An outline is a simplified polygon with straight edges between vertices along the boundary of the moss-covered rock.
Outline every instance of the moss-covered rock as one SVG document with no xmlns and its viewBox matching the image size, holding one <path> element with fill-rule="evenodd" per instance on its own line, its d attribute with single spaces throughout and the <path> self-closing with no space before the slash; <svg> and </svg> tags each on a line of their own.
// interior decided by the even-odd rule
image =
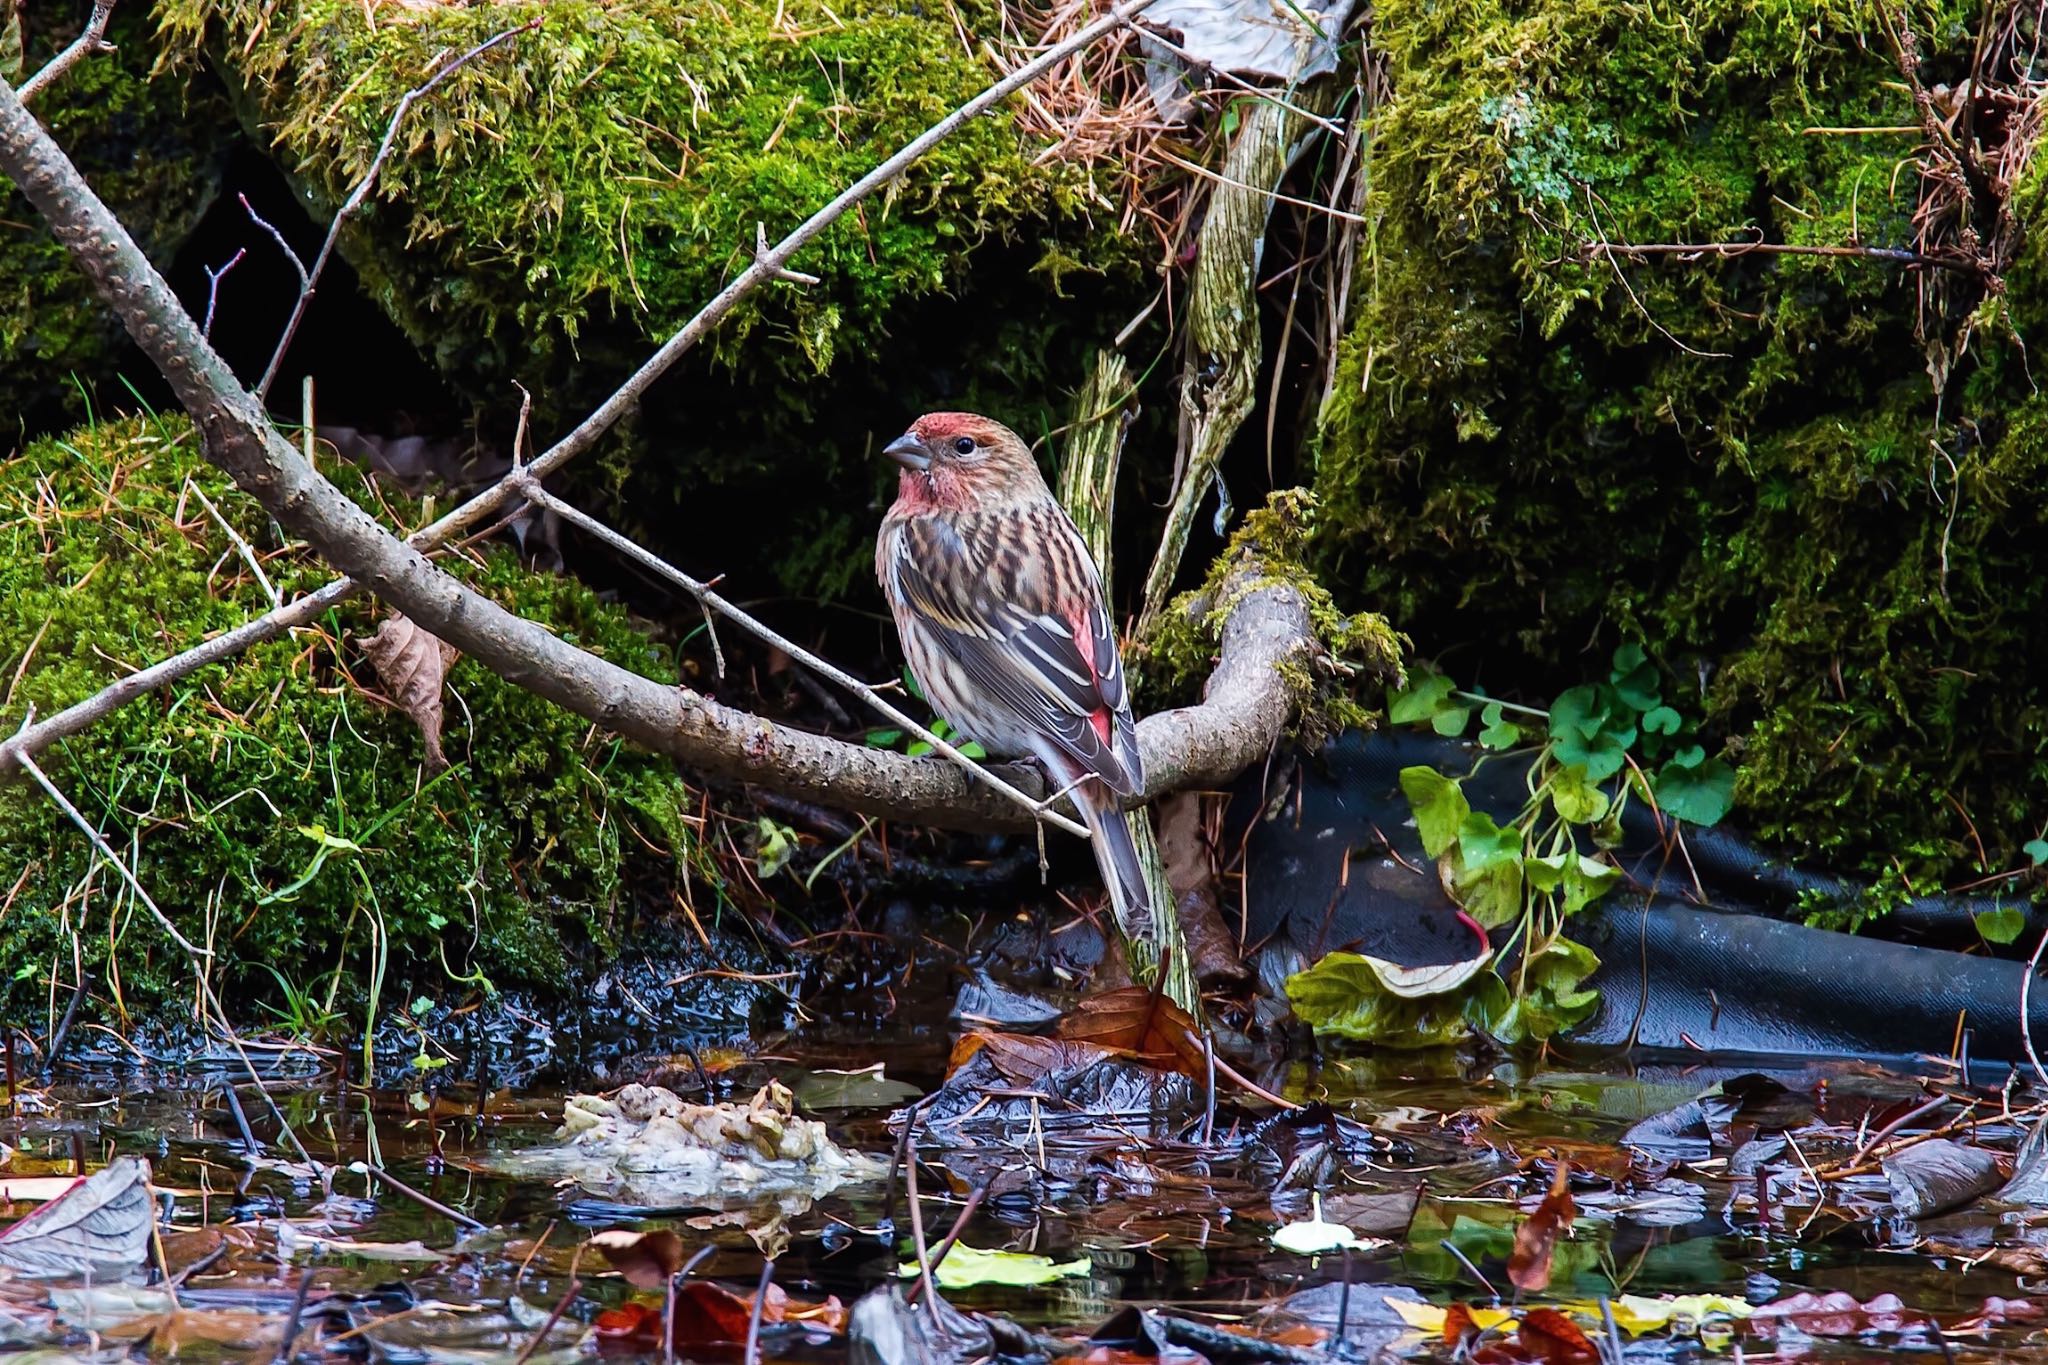
<svg viewBox="0 0 2048 1365">
<path fill-rule="evenodd" d="M 171 42 L 208 51 L 240 93 L 241 110 L 323 220 L 367 170 L 401 95 L 464 50 L 534 19 L 540 22 L 455 73 L 412 109 L 374 195 L 342 242 L 372 296 L 465 399 L 510 416 L 516 379 L 533 391 L 543 439 L 581 417 L 749 262 L 760 226 L 779 237 L 996 76 L 979 45 L 1002 34 L 995 0 L 923 5 L 897 0 L 607 0 L 366 7 L 351 0 L 158 0 Z M 733 518 L 703 490 L 739 486 L 738 505 L 795 477 L 863 500 L 881 482 L 873 461 L 861 464 L 871 421 L 896 430 L 937 389 L 963 399 L 988 378 L 997 415 L 1012 416 L 1040 373 L 1077 383 L 1082 346 L 1061 344 L 1065 319 L 1042 321 L 1046 296 L 1113 275 L 1135 288 L 1138 246 L 1111 234 L 1118 213 L 1086 170 L 1041 152 L 1001 110 L 961 128 L 897 182 L 831 226 L 794 264 L 818 284 L 775 283 L 742 303 L 663 389 L 607 459 L 614 509 L 656 541 Z M 811 524 L 770 527 L 789 585 L 844 587 L 857 540 L 834 515 L 812 508 Z M 1001 288 L 966 315 L 933 306 L 969 290 L 970 277 L 996 256 Z M 1034 300 L 1024 329 L 1003 295 Z"/>
<path fill-rule="evenodd" d="M 358 644 L 373 626 L 373 607 L 352 602 L 296 636 L 271 642 L 121 710 L 43 757 L 48 773 L 109 837 L 187 936 L 219 954 L 219 982 L 275 997 L 266 964 L 303 987 L 339 969 L 344 1001 L 377 979 L 429 988 L 480 971 L 497 982 L 559 987 L 567 955 L 614 946 L 636 858 L 641 878 L 671 879 L 698 857 L 685 820 L 691 798 L 669 764 L 631 750 L 468 661 L 449 673 L 446 773 L 430 774 L 416 727 L 370 695 L 378 683 Z M 11 729 L 28 705 L 45 716 L 128 671 L 259 613 L 267 603 L 253 573 L 197 497 L 203 491 L 253 546 L 273 584 L 287 597 L 319 586 L 327 572 L 200 457 L 186 422 L 130 420 L 89 427 L 0 463 L 0 649 L 10 683 L 0 716 Z M 52 960 L 68 981 L 75 948 L 113 1000 L 146 1007 L 189 991 L 187 963 L 42 793 L 24 779 L 0 781 L 0 868 L 7 869 L 0 929 L 0 1017 L 43 1000 Z M 654 677 L 673 678 L 670 655 L 573 580 L 532 574 L 497 553 L 445 562 L 478 589 L 607 658 Z M 327 471 L 359 498 L 374 495 L 352 466 Z M 386 487 L 369 503 L 409 518 L 415 509 Z"/>
<path fill-rule="evenodd" d="M 1307 489 L 1289 489 L 1272 492 L 1263 506 L 1248 512 L 1200 587 L 1178 597 L 1139 645 L 1133 671 L 1146 710 L 1192 702 L 1211 672 L 1224 629 L 1233 611 L 1252 593 L 1277 584 L 1292 587 L 1304 604 L 1319 656 L 1287 679 L 1299 708 L 1296 737 L 1312 750 L 1338 729 L 1369 727 L 1376 718 L 1358 703 L 1358 694 L 1403 684 L 1406 639 L 1391 628 L 1383 614 L 1342 610 L 1308 565 L 1318 517 L 1318 499 Z"/>
<path fill-rule="evenodd" d="M 151 76 L 156 50 L 152 26 L 143 10 L 117 6 L 107 37 L 117 48 L 82 61 L 39 97 L 34 110 L 155 262 L 165 266 L 216 193 L 227 147 L 234 134 L 228 107 L 215 83 L 188 69 Z M 0 399 L 1 441 L 79 419 L 96 391 L 103 402 L 125 397 L 113 383 L 124 331 L 25 198 L 9 184 L 0 193 Z M 76 36 L 84 15 L 71 6 L 38 6 L 29 21 L 43 20 L 45 10 L 65 9 L 63 26 L 31 29 L 23 69 L 32 72 Z"/>
<path fill-rule="evenodd" d="M 1458 5 L 1392 0 L 1374 11 L 1393 94 L 1375 124 L 1359 312 L 1321 435 L 1325 564 L 1461 676 L 1541 695 L 1580 678 L 1619 641 L 1638 640 L 1703 706 L 1741 768 L 1739 819 L 1800 853 L 1925 889 L 1968 869 L 2007 870 L 2048 809 L 2048 538 L 2043 537 L 2044 417 L 2007 327 L 1990 314 L 1938 405 L 1918 336 L 1918 278 L 1885 261 L 1777 255 L 1625 262 L 1588 251 L 1589 244 L 1744 242 L 1911 247 L 1916 135 L 1881 131 L 1918 122 L 1874 8 L 1856 3 L 1730 0 L 1624 7 L 1574 0 Z M 1940 0 L 1910 10 L 1931 79 L 1953 79 L 1967 58 L 1978 7 Z M 2013 316 L 2048 302 L 2014 272 Z"/>
</svg>

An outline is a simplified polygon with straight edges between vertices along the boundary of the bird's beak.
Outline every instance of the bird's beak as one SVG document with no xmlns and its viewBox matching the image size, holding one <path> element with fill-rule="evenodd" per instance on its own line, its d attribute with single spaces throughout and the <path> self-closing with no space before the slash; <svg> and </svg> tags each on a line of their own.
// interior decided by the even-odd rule
<svg viewBox="0 0 2048 1365">
<path fill-rule="evenodd" d="M 889 444 L 883 452 L 886 456 L 908 469 L 917 472 L 928 472 L 931 459 L 924 449 L 922 441 L 914 435 L 906 433 Z"/>
</svg>

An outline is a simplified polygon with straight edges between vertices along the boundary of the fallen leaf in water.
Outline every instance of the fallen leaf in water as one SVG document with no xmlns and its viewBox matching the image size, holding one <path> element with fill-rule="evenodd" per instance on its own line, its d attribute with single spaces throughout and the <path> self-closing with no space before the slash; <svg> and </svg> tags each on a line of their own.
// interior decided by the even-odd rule
<svg viewBox="0 0 2048 1365">
<path fill-rule="evenodd" d="M 375 633 L 361 640 L 361 648 L 377 672 L 385 700 L 412 719 L 421 732 L 425 744 L 427 768 L 436 773 L 449 766 L 441 742 L 446 673 L 460 656 L 459 652 L 400 613 L 394 613 L 383 620 Z"/>
<path fill-rule="evenodd" d="M 1369 1249 L 1388 1244 L 1382 1241 L 1360 1238 L 1348 1225 L 1324 1221 L 1321 1195 L 1312 1193 L 1313 1216 L 1309 1219 L 1284 1225 L 1271 1234 L 1271 1243 L 1280 1249 L 1303 1255 L 1318 1255 L 1345 1249 Z"/>
<path fill-rule="evenodd" d="M 743 1343 L 747 1338 L 754 1310 L 754 1294 L 738 1292 L 710 1280 L 685 1280 L 676 1287 L 673 1340 L 677 1351 Z M 771 1282 L 761 1302 L 761 1322 L 768 1326 L 804 1322 L 836 1334 L 846 1330 L 847 1311 L 839 1299 L 831 1296 L 819 1304 L 792 1300 L 785 1290 Z M 599 1313 L 593 1325 L 599 1337 L 659 1348 L 664 1305 L 633 1300 Z"/>
<path fill-rule="evenodd" d="M 2003 1178 L 1997 1158 L 1989 1151 L 1939 1138 L 1907 1147 L 1883 1158 L 1880 1164 L 1892 1191 L 1894 1208 L 1905 1218 L 1927 1217 L 1967 1205 L 2001 1185 Z"/>
<path fill-rule="evenodd" d="M 1115 1050 L 1092 1043 L 1074 1042 L 1031 1035 L 978 1031 L 965 1032 L 954 1044 L 948 1063 L 949 1078 L 982 1052 L 1004 1077 L 1017 1085 L 1028 1086 L 1050 1074 L 1074 1071 L 1119 1054 Z"/>
<path fill-rule="evenodd" d="M 593 1234 L 588 1244 L 597 1249 L 608 1263 L 621 1272 L 629 1283 L 644 1289 L 661 1289 L 683 1267 L 685 1254 L 681 1238 L 674 1231 L 663 1229 L 641 1232 L 624 1229 L 613 1229 Z"/>
<path fill-rule="evenodd" d="M 929 1294 L 914 1305 L 908 1302 L 899 1283 L 890 1283 L 867 1294 L 856 1302 L 848 1318 L 847 1333 L 850 1359 L 858 1365 L 960 1365 L 964 1362 L 983 1360 L 993 1354 L 993 1343 L 987 1323 L 964 1315 L 938 1294 Z"/>
<path fill-rule="evenodd" d="M 450 1259 L 450 1254 L 429 1248 L 417 1240 L 400 1243 L 368 1242 L 322 1235 L 322 1225 L 310 1227 L 287 1220 L 278 1220 L 274 1225 L 278 1255 L 289 1261 L 302 1256 L 316 1258 L 343 1256 L 381 1262 L 438 1262 Z"/>
<path fill-rule="evenodd" d="M 86 1179 L 73 1181 L 70 1188 L 0 1233 L 0 1266 L 39 1275 L 67 1276 L 140 1267 L 149 1243 L 156 1208 L 148 1188 L 149 1166 L 137 1157 L 121 1157 Z"/>
<path fill-rule="evenodd" d="M 1744 1300 L 1719 1295 L 1701 1294 L 1654 1298 L 1624 1294 L 1611 1301 L 1611 1310 L 1618 1326 L 1634 1336 L 1671 1326 L 1675 1322 L 1682 1325 L 1695 1324 L 1716 1317 L 1747 1318 L 1753 1307 Z"/>
<path fill-rule="evenodd" d="M 1576 1212 L 1569 1189 L 1570 1163 L 1560 1160 L 1556 1166 L 1550 1191 L 1516 1231 L 1508 1264 L 1509 1279 L 1516 1288 L 1526 1293 L 1537 1293 L 1548 1287 L 1556 1242 L 1561 1234 L 1572 1227 Z"/>
<path fill-rule="evenodd" d="M 1085 1257 L 1061 1263 L 1044 1256 L 1014 1251 L 983 1249 L 957 1243 L 934 1271 L 939 1286 L 946 1289 L 958 1289 L 981 1285 L 1028 1287 L 1043 1285 L 1065 1278 L 1084 1278 L 1092 1272 L 1092 1263 Z M 906 1278 L 918 1276 L 921 1270 L 914 1260 L 899 1266 L 899 1276 Z"/>
<path fill-rule="evenodd" d="M 1063 1040 L 1088 1043 L 1126 1053 L 1148 1064 L 1200 1079 L 1207 1075 L 1207 1055 L 1198 1026 L 1186 1011 L 1155 989 L 1131 987 L 1088 998 L 1057 1023 L 1056 1036 Z"/>
<path fill-rule="evenodd" d="M 1599 1359 L 1599 1353 L 1585 1334 L 1572 1320 L 1555 1308 L 1539 1307 L 1526 1311 L 1517 1328 L 1517 1340 L 1530 1357 L 1547 1365 L 1573 1365 Z"/>
<path fill-rule="evenodd" d="M 283 1314 L 243 1308 L 190 1309 L 181 1307 L 175 1296 L 160 1289 L 112 1284 L 49 1289 L 50 1304 L 64 1321 L 84 1331 L 123 1342 L 148 1338 L 154 1350 L 174 1356 L 180 1346 L 207 1344 L 241 1350 L 275 1347 Z"/>
</svg>

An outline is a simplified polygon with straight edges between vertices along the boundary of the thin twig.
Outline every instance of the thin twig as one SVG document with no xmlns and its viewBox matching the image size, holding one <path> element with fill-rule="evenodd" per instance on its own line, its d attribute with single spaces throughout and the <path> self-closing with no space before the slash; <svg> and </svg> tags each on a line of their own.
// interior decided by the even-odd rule
<svg viewBox="0 0 2048 1365">
<path fill-rule="evenodd" d="M 410 1198 L 424 1207 L 474 1231 L 484 1230 L 487 1225 L 476 1219 L 436 1200 L 396 1178 L 378 1166 L 367 1163 L 360 1163 L 364 1171 L 395 1191 Z"/>
<path fill-rule="evenodd" d="M 209 339 L 216 312 L 220 282 L 247 256 L 247 248 L 238 248 L 232 257 L 217 270 L 209 266 L 202 266 L 208 280 L 207 304 L 202 325 L 202 335 Z"/>
<path fill-rule="evenodd" d="M 911 1221 L 914 1249 L 920 1274 L 920 1282 L 929 1282 L 932 1277 L 932 1266 L 923 1222 L 917 1176 L 918 1154 L 913 1140 L 905 1164 L 906 1194 Z M 943 1329 L 937 1306 L 937 1296 L 936 1292 L 926 1302 L 936 1337 L 943 1335 Z"/>
<path fill-rule="evenodd" d="M 1985 272 L 1982 263 L 1968 259 L 1926 255 L 1912 250 L 1871 246 L 1794 244 L 1765 242 L 1661 243 L 1654 244 L 1591 242 L 1582 244 L 1580 251 L 1587 259 L 1604 256 L 1642 260 L 1655 256 L 1675 256 L 1686 259 L 1705 258 L 1734 258 L 1752 254 L 1871 259 L 1917 267 L 1943 269 L 1980 275 Z"/>
<path fill-rule="evenodd" d="M 559 1321 L 582 1287 L 581 1279 L 572 1276 L 568 1287 L 532 1339 L 527 1342 L 515 1360 L 514 1365 L 525 1365 Z"/>
<path fill-rule="evenodd" d="M 545 15 L 537 15 L 528 22 L 495 35 L 443 65 L 427 81 L 403 94 L 389 121 L 378 150 L 360 181 L 332 218 L 327 235 L 309 271 L 302 268 L 302 287 L 265 371 L 252 392 L 259 402 L 265 398 L 311 303 L 321 277 L 335 249 L 344 223 L 357 211 L 370 194 L 393 147 L 400 126 L 414 104 L 471 61 L 518 34 L 539 28 Z"/>
<path fill-rule="evenodd" d="M 22 104 L 28 104 L 62 77 L 89 53 L 95 51 L 112 51 L 113 46 L 102 41 L 113 9 L 113 0 L 95 0 L 88 22 L 77 38 L 54 57 L 15 91 Z"/>
<path fill-rule="evenodd" d="M 238 193 L 237 199 L 252 222 L 271 237 L 298 275 L 302 294 L 309 294 L 313 288 L 314 283 L 305 264 L 278 228 L 256 212 L 245 193 Z"/>
<path fill-rule="evenodd" d="M 965 1229 L 990 1188 L 990 1182 L 985 1181 L 974 1187 L 946 1235 L 930 1254 L 929 1275 L 934 1278 L 938 1269 Z M 906 1303 L 914 1304 L 921 1293 L 931 1281 L 922 1274 L 906 1296 Z M 934 1283 L 932 1292 L 937 1293 Z"/>
<path fill-rule="evenodd" d="M 931 745 L 934 750 L 1033 815 L 1081 837 L 1088 837 L 1086 827 L 1050 808 L 1059 791 L 1041 801 L 1033 798 L 959 752 L 957 748 L 897 708 L 872 687 L 798 645 L 752 617 L 703 584 L 581 510 L 547 492 L 536 477 L 523 468 L 508 474 L 508 481 L 531 502 L 552 511 L 614 549 L 689 591 L 705 608 L 718 612 L 760 639 L 855 694 L 884 717 Z"/>
<path fill-rule="evenodd" d="M 2042 937 L 2028 962 L 2023 976 L 2019 1003 L 2021 1031 L 2025 1050 L 2036 1076 L 2044 1090 L 2048 1092 L 2048 1068 L 2045 1068 L 2035 1048 L 2031 1032 L 2030 999 L 2031 983 L 2039 968 L 2044 949 L 2048 949 L 2048 930 L 2044 930 Z"/>
<path fill-rule="evenodd" d="M 189 488 L 228 537 L 252 572 L 274 609 L 282 605 L 282 597 L 263 569 L 253 549 L 197 484 L 193 481 Z"/>
<path fill-rule="evenodd" d="M 1131 0 L 1017 69 L 926 129 L 786 235 L 701 309 L 577 427 L 526 466 L 530 475 L 543 478 L 594 446 L 600 437 L 636 406 L 646 391 L 753 291 L 775 276 L 789 259 L 867 197 L 896 179 L 941 141 L 1151 5 L 1155 0 Z M 363 586 L 345 576 L 288 605 L 125 678 L 0 743 L 0 773 L 20 758 L 82 731 L 112 711 L 200 669 L 314 621 Z M 407 543 L 425 553 L 494 518 L 515 491 L 502 479 L 410 537 Z"/>
<path fill-rule="evenodd" d="M 294 1346 L 299 1332 L 304 1311 L 317 1270 L 309 1267 L 302 1275 L 295 1290 L 293 1301 L 277 1351 L 273 1358 L 273 1365 L 287 1365 L 292 1358 Z"/>
<path fill-rule="evenodd" d="M 763 1264 L 751 1310 L 748 1331 L 742 1365 L 757 1365 L 760 1360 L 760 1333 L 767 1290 L 770 1286 L 775 1266 L 774 1259 L 766 1259 Z"/>
</svg>

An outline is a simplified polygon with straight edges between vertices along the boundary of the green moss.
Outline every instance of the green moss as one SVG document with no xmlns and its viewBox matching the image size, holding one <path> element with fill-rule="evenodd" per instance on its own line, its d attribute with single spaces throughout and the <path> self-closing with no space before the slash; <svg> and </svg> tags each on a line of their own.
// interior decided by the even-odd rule
<svg viewBox="0 0 2048 1365">
<path fill-rule="evenodd" d="M 990 69 L 965 51 L 949 7 L 909 8 L 894 0 L 663 2 L 625 7 L 593 0 L 549 4 L 540 27 L 475 60 L 415 107 L 349 249 L 393 317 L 448 373 L 471 374 L 568 359 L 591 324 L 624 322 L 639 341 L 665 338 L 747 263 L 759 224 L 785 232 L 988 81 Z M 1046 220 L 1075 218 L 1096 205 L 1091 179 L 1065 164 L 1033 165 L 1033 151 L 1004 118 L 982 118 L 939 146 L 897 185 L 839 222 L 804 252 L 803 269 L 822 278 L 817 287 L 773 286 L 742 305 L 710 343 L 727 362 L 801 381 L 829 368 L 846 343 L 875 340 L 899 300 L 937 293 L 960 280 L 974 246 Z M 210 4 L 171 0 L 158 11 L 172 37 L 189 43 L 214 35 L 261 121 L 308 189 L 329 206 L 346 196 L 367 169 L 399 98 L 453 55 L 536 16 L 530 4 L 368 10 L 351 0 Z M 991 5 L 969 2 L 960 18 L 992 32 Z"/>
<path fill-rule="evenodd" d="M 373 922 L 389 937 L 393 985 L 412 975 L 422 989 L 479 969 L 498 983 L 559 984 L 568 955 L 615 945 L 629 876 L 671 878 L 698 858 L 684 818 L 690 797 L 669 764 L 637 753 L 467 661 L 451 670 L 445 739 L 452 769 L 430 779 L 417 729 L 366 692 L 377 683 L 357 644 L 375 625 L 371 606 L 355 602 L 291 638 L 272 641 L 124 709 L 45 755 L 49 774 L 132 861 L 142 883 L 191 938 L 220 954 L 220 982 L 275 993 L 263 963 L 302 983 L 340 968 L 346 1000 L 371 975 Z M 254 546 L 275 586 L 288 597 L 320 585 L 326 572 L 200 458 L 186 422 L 112 422 L 37 444 L 0 466 L 0 650 L 13 685 L 4 708 L 10 726 L 28 705 L 45 716 L 128 671 L 259 613 L 265 599 L 238 555 L 189 489 L 203 490 Z M 0 954 L 14 980 L 0 980 L 0 1014 L 41 1000 L 53 958 L 67 979 L 75 942 L 111 997 L 132 1007 L 160 1004 L 190 990 L 186 963 L 33 784 L 0 783 L 0 863 L 22 877 L 0 911 Z M 445 562 L 475 587 L 587 648 L 650 677 L 674 679 L 670 657 L 572 579 L 529 574 L 503 554 Z M 327 471 L 360 499 L 372 496 L 360 475 L 350 467 Z M 385 487 L 374 503 L 407 518 L 417 509 Z"/>
<path fill-rule="evenodd" d="M 535 431 L 545 441 L 577 421 L 748 264 L 760 225 L 778 238 L 996 77 L 981 49 L 1003 33 L 996 0 L 662 0 L 365 7 L 354 0 L 159 0 L 156 11 L 173 45 L 207 53 L 237 90 L 240 112 L 323 219 L 369 166 L 400 96 L 465 49 L 538 17 L 542 25 L 473 60 L 413 107 L 377 190 L 341 243 L 369 293 L 502 442 L 509 438 L 517 380 L 535 394 Z M 895 182 L 830 227 L 793 262 L 818 284 L 772 283 L 739 305 L 595 457 L 570 471 L 581 497 L 650 545 L 694 553 L 785 498 L 791 479 L 826 490 L 802 525 L 773 517 L 742 545 L 720 545 L 717 568 L 742 578 L 771 568 L 788 591 L 832 595 L 862 581 L 881 475 L 870 438 L 927 408 L 974 404 L 1010 420 L 1080 379 L 1078 360 L 1157 288 L 1138 271 L 1146 245 L 1114 233 L 1120 209 L 1077 164 L 1050 158 L 1000 110 L 966 125 Z M 1048 317 L 1043 297 L 1057 285 L 1077 298 Z M 1087 296 L 1108 290 L 1114 304 L 1092 310 Z"/>
<path fill-rule="evenodd" d="M 1617 643 L 1637 639 L 1690 690 L 1740 768 L 1738 821 L 1804 855 L 1927 890 L 1968 870 L 2005 871 L 2048 807 L 2043 565 L 2041 412 L 2015 342 L 2048 298 L 2018 267 L 2007 300 L 1987 306 L 1971 354 L 1938 407 L 1919 340 L 1917 278 L 1882 262 L 1781 256 L 1623 263 L 1586 253 L 1588 243 L 1775 242 L 1912 246 L 1912 135 L 1807 133 L 1917 121 L 1872 9 L 1854 3 L 1730 0 L 1628 9 L 1575 0 L 1462 5 L 1396 0 L 1374 11 L 1393 92 L 1375 124 L 1359 312 L 1323 422 L 1317 489 L 1324 499 L 1319 564 L 1467 675 L 1539 695 L 1580 680 Z M 1943 0 L 1913 5 L 1912 20 L 1934 73 L 1966 60 L 1976 8 Z"/>
<path fill-rule="evenodd" d="M 1312 635 L 1321 647 L 1315 661 L 1283 664 L 1283 673 L 1299 703 L 1298 737 L 1312 749 L 1334 730 L 1374 725 L 1377 717 L 1357 700 L 1362 684 L 1400 686 L 1405 642 L 1378 613 L 1345 613 L 1307 565 L 1318 512 L 1317 497 L 1303 488 L 1272 492 L 1264 506 L 1249 512 L 1211 568 L 1203 586 L 1177 598 L 1139 646 L 1137 675 L 1149 709 L 1186 701 L 1210 673 L 1225 624 L 1233 610 L 1250 594 L 1280 583 L 1295 589 L 1306 607 Z"/>
<path fill-rule="evenodd" d="M 117 6 L 108 36 L 117 49 L 82 61 L 37 100 L 35 111 L 98 192 L 161 268 L 190 231 L 215 192 L 230 134 L 226 104 L 213 84 L 182 71 L 149 78 L 156 47 L 142 13 Z M 0 356 L 0 414 L 16 430 L 40 430 L 79 419 L 93 391 L 110 386 L 124 333 L 71 259 L 23 196 L 10 185 L 0 195 Z M 68 15 L 63 28 L 35 28 L 25 67 L 33 71 L 76 35 L 78 17 Z"/>
</svg>

